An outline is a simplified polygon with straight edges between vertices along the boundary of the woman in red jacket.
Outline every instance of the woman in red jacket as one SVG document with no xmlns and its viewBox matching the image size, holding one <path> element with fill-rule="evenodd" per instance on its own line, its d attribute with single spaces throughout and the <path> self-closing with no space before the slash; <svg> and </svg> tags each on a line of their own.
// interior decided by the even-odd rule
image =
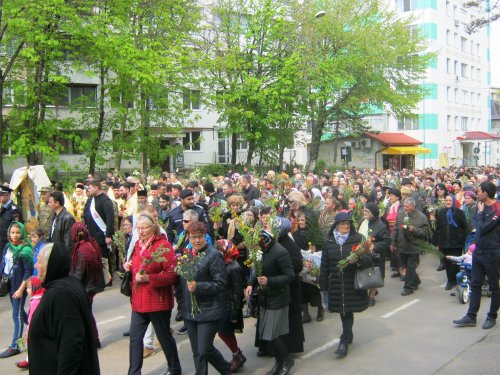
<svg viewBox="0 0 500 375">
<path fill-rule="evenodd" d="M 174 305 L 173 286 L 177 281 L 177 275 L 174 270 L 177 263 L 175 253 L 170 244 L 160 232 L 158 224 L 149 215 L 141 214 L 137 220 L 137 228 L 139 235 L 139 239 L 136 244 L 129 262 L 124 263 L 125 271 L 132 271 L 132 294 L 131 298 L 132 310 L 130 330 L 129 370 L 128 375 L 140 374 L 143 362 L 143 338 L 149 323 L 152 323 L 168 363 L 167 375 L 181 375 L 181 368 L 175 340 L 170 332 L 170 317 Z M 157 255 L 164 252 L 160 257 Z"/>
</svg>

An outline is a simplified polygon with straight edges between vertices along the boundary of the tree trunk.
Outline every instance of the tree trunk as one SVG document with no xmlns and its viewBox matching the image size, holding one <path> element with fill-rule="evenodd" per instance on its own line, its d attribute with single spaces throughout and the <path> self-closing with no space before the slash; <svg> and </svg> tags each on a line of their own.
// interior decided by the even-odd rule
<svg viewBox="0 0 500 375">
<path fill-rule="evenodd" d="M 4 86 L 3 73 L 1 69 L 0 71 L 0 112 L 0 126 L 0 181 L 4 182 L 3 154 L 4 156 L 3 144 L 4 126 L 3 105 L 3 96 Z"/>
<path fill-rule="evenodd" d="M 309 159 L 305 169 L 308 171 L 313 170 L 316 164 L 318 157 L 321 137 L 323 133 L 323 130 L 326 124 L 326 121 L 318 119 L 318 120 L 312 122 L 312 126 L 311 145 L 309 149 Z"/>
<path fill-rule="evenodd" d="M 278 166 L 278 170 L 281 171 L 282 169 L 284 158 L 285 144 L 284 142 L 280 142 L 279 145 L 279 151 Z"/>
<path fill-rule="evenodd" d="M 89 157 L 89 174 L 94 175 L 95 171 L 97 155 L 101 140 L 104 128 L 105 112 L 105 80 L 106 70 L 101 63 L 100 70 L 100 86 L 99 109 L 99 116 L 98 121 L 97 132 L 95 142 L 92 143 L 91 147 L 91 151 Z"/>
<path fill-rule="evenodd" d="M 248 166 L 250 166 L 252 161 L 254 150 L 255 152 L 255 145 L 256 141 L 252 139 L 248 141 L 248 148 L 246 164 Z"/>
<path fill-rule="evenodd" d="M 149 154 L 148 150 L 149 130 L 149 101 L 144 90 L 141 90 L 141 94 L 140 94 L 142 106 L 141 114 L 141 118 L 142 134 L 143 137 L 141 141 L 142 145 L 142 166 L 141 171 L 144 175 L 147 180 L 148 173 L 148 164 Z"/>
<path fill-rule="evenodd" d="M 33 104 L 32 109 L 31 120 L 29 117 L 27 120 L 28 127 L 27 128 L 30 133 L 30 138 L 36 139 L 38 126 L 45 115 L 45 110 L 42 111 L 43 101 L 43 80 L 49 78 L 45 71 L 46 64 L 45 63 L 44 53 L 40 51 L 39 60 L 36 70 L 36 98 Z M 26 156 L 28 165 L 34 165 L 43 164 L 43 155 L 37 151 L 32 151 Z"/>
<path fill-rule="evenodd" d="M 128 111 L 130 107 L 130 103 L 126 103 L 127 107 L 125 112 L 122 118 L 120 125 L 120 134 L 118 142 L 119 142 L 119 147 L 117 153 L 116 151 L 115 166 L 115 170 L 120 171 L 121 169 L 121 164 L 123 156 L 123 144 L 125 136 L 125 131 L 128 119 Z"/>
<path fill-rule="evenodd" d="M 237 157 L 237 135 L 236 133 L 232 133 L 231 138 L 231 165 L 233 165 L 233 167 L 236 163 Z"/>
</svg>

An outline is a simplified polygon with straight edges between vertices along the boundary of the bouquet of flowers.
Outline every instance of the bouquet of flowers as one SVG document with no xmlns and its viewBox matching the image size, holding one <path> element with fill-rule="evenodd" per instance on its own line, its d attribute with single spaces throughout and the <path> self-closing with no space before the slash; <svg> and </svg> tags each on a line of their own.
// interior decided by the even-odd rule
<svg viewBox="0 0 500 375">
<path fill-rule="evenodd" d="M 371 252 L 370 248 L 373 243 L 374 239 L 373 237 L 369 237 L 361 243 L 352 247 L 351 252 L 347 257 L 339 261 L 337 265 L 341 271 L 349 265 L 351 261 L 356 261 L 363 255 Z"/>
<path fill-rule="evenodd" d="M 406 213 L 403 219 L 403 222 L 400 226 L 403 232 L 404 237 L 409 241 L 413 240 L 413 235 L 411 231 L 410 230 L 410 226 L 412 226 L 411 220 L 409 216 Z"/>
<path fill-rule="evenodd" d="M 178 275 L 190 282 L 194 280 L 194 277 L 205 254 L 206 253 L 197 253 L 196 251 L 185 248 L 182 254 L 177 254 L 177 265 L 175 271 Z M 200 312 L 196 299 L 195 293 L 190 293 L 191 305 L 191 315 L 194 317 L 197 312 Z"/>
<path fill-rule="evenodd" d="M 155 250 L 150 253 L 145 255 L 142 260 L 138 274 L 143 275 L 146 271 L 147 267 L 152 263 L 157 262 L 157 263 L 166 261 L 165 254 L 169 252 L 171 250 L 168 248 L 166 248 L 161 245 Z M 135 286 L 136 290 L 140 284 L 136 282 Z"/>
<path fill-rule="evenodd" d="M 212 203 L 209 207 L 209 209 L 208 213 L 210 218 L 213 223 L 219 223 L 222 219 L 225 209 L 225 205 L 222 203 L 218 201 Z"/>
<path fill-rule="evenodd" d="M 307 250 L 301 250 L 302 255 L 303 259 L 303 268 L 300 274 L 302 281 L 319 287 L 319 281 L 321 258 L 321 252 L 317 252 L 313 253 Z"/>
</svg>

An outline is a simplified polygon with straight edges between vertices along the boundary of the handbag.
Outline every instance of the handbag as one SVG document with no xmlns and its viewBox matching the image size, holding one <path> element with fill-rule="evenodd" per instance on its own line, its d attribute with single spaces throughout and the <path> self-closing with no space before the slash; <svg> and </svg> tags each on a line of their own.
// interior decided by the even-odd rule
<svg viewBox="0 0 500 375">
<path fill-rule="evenodd" d="M 372 266 L 367 268 L 357 269 L 355 273 L 354 284 L 354 290 L 365 290 L 379 288 L 384 286 L 384 280 L 380 268 Z"/>
<path fill-rule="evenodd" d="M 132 272 L 130 271 L 126 271 L 123 276 L 123 277 L 120 288 L 120 292 L 124 295 L 128 297 L 131 297 L 132 293 Z"/>
<path fill-rule="evenodd" d="M 8 275 L 3 274 L 0 280 L 0 297 L 6 296 L 9 292 L 9 279 Z"/>
</svg>

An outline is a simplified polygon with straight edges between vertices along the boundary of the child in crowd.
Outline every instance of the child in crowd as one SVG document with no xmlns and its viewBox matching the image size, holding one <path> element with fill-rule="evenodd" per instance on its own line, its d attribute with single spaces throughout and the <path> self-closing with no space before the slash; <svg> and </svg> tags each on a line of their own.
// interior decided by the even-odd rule
<svg viewBox="0 0 500 375">
<path fill-rule="evenodd" d="M 459 285 L 461 284 L 466 269 L 470 270 L 472 265 L 472 255 L 475 249 L 475 244 L 471 244 L 468 249 L 467 253 L 463 254 L 463 255 L 458 257 L 454 256 L 447 256 L 445 257 L 453 262 L 459 263 L 461 266 L 465 266 L 457 273 L 456 277 L 457 283 Z"/>
</svg>

